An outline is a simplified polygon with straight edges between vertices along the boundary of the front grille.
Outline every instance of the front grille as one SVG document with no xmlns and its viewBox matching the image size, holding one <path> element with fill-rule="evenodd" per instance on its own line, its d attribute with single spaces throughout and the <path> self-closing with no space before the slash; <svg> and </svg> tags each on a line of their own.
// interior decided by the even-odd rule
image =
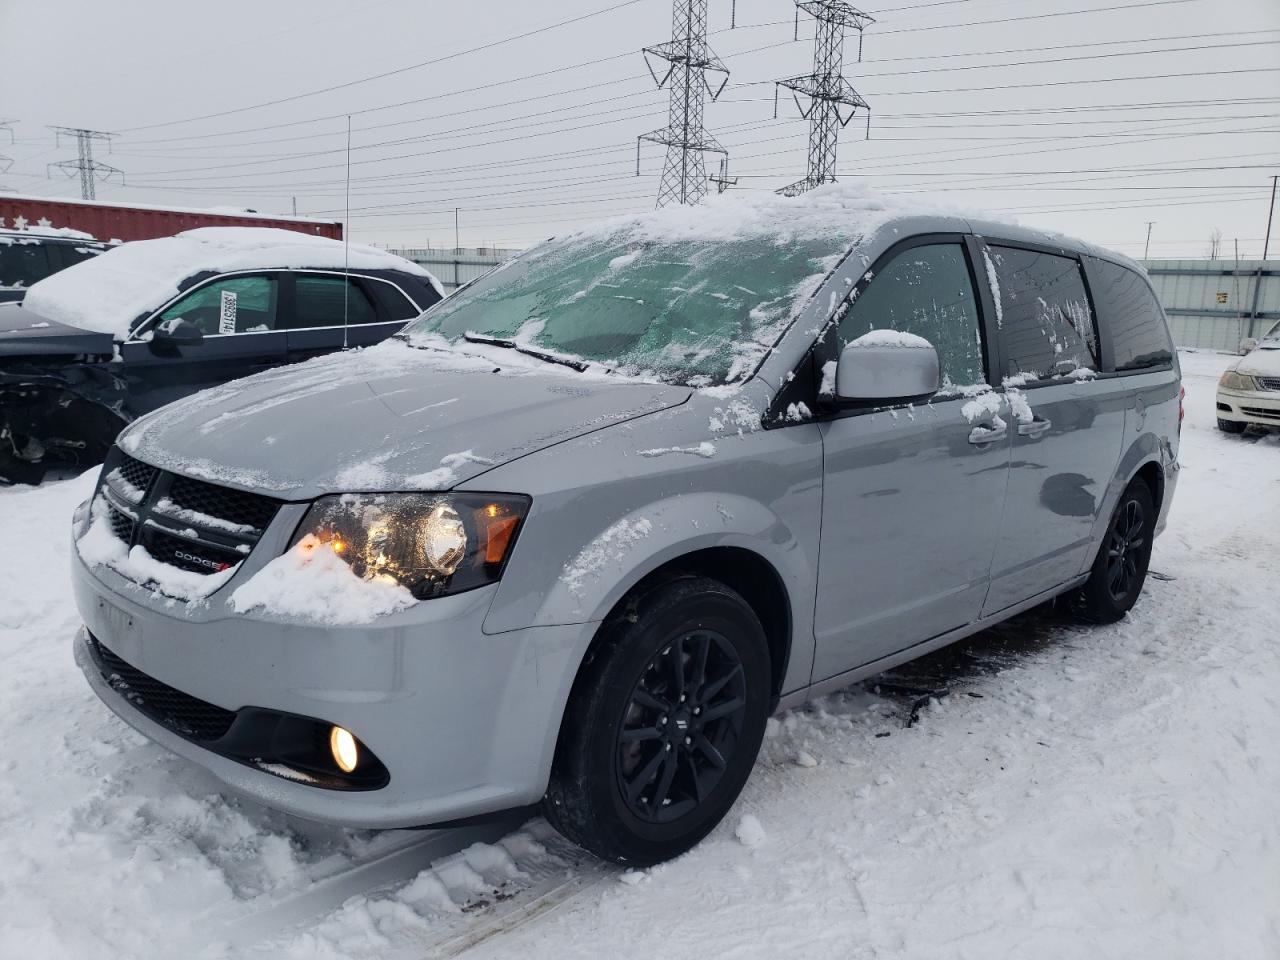
<svg viewBox="0 0 1280 960">
<path fill-rule="evenodd" d="M 243 561 L 263 534 L 282 502 L 267 496 L 237 490 L 161 470 L 130 457 L 114 447 L 106 463 L 99 497 L 112 533 L 129 546 L 142 546 L 157 561 L 191 572 L 213 575 Z"/>
<path fill-rule="evenodd" d="M 1273 409 L 1250 407 L 1245 407 L 1241 406 L 1242 413 L 1255 417 L 1280 421 L 1280 409 Z"/>
<path fill-rule="evenodd" d="M 248 525 L 259 537 L 278 509 L 280 502 L 272 498 L 216 485 L 182 476 L 174 476 L 168 492 L 169 499 L 179 508 L 210 516 L 234 525 Z"/>
<path fill-rule="evenodd" d="M 1254 378 L 1260 389 L 1271 391 L 1280 391 L 1280 377 L 1261 377 L 1255 376 Z"/>
<path fill-rule="evenodd" d="M 177 690 L 131 666 L 90 636 L 88 644 L 99 671 L 107 683 L 144 715 L 172 729 L 185 738 L 205 742 L 218 740 L 225 736 L 236 717 L 236 713 L 206 702 Z"/>
</svg>

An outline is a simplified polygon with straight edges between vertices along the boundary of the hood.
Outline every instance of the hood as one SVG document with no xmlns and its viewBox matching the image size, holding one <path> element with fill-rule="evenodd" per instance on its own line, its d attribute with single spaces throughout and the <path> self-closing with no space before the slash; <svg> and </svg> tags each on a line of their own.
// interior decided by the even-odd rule
<svg viewBox="0 0 1280 960">
<path fill-rule="evenodd" d="M 579 374 L 547 365 L 530 368 L 519 355 L 493 360 L 415 348 L 394 340 L 360 353 L 331 356 L 237 381 L 182 400 L 136 421 L 120 436 L 119 445 L 128 453 L 156 466 L 225 485 L 269 493 L 290 500 L 310 499 L 328 493 L 449 489 L 502 463 L 588 432 L 683 403 L 692 392 L 687 388 Z"/>
<path fill-rule="evenodd" d="M 1258 375 L 1270 377 L 1280 377 L 1280 344 L 1269 340 L 1266 345 L 1256 348 L 1240 360 L 1236 368 L 1237 372 L 1248 375 Z"/>
<path fill-rule="evenodd" d="M 77 354 L 111 354 L 114 348 L 112 335 L 86 330 L 48 319 L 16 303 L 0 303 L 0 357 L 39 356 Z"/>
</svg>

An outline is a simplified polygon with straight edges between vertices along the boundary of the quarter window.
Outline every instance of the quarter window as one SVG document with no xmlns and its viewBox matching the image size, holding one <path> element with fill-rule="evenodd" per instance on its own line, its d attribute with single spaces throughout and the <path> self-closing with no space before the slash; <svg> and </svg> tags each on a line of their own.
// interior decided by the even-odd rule
<svg viewBox="0 0 1280 960">
<path fill-rule="evenodd" d="M 997 318 L 1003 349 L 1006 377 L 1027 376 L 1038 379 L 1066 375 L 1081 369 L 1098 370 L 1097 341 L 1092 313 L 1079 263 L 1075 259 L 1019 248 L 992 246 L 983 250 L 986 270 L 997 305 Z"/>
<path fill-rule="evenodd" d="M 1161 309 L 1147 282 L 1135 271 L 1107 261 L 1092 259 L 1090 276 L 1097 280 L 1096 297 L 1100 314 L 1104 317 L 1110 331 L 1114 355 L 1114 369 L 1120 372 L 1172 364 L 1172 348 Z"/>
<path fill-rule="evenodd" d="M 290 326 L 294 328 L 323 327 L 375 323 L 377 316 L 374 307 L 360 286 L 351 280 L 341 277 L 300 274 L 295 276 L 295 310 Z"/>
<path fill-rule="evenodd" d="M 160 315 L 159 326 L 183 319 L 195 325 L 206 335 L 261 332 L 276 329 L 276 281 L 273 277 L 259 276 L 236 276 L 216 281 L 199 288 L 166 309 Z"/>
<path fill-rule="evenodd" d="M 903 252 L 873 274 L 872 279 L 851 304 L 839 324 L 839 347 L 873 330 L 888 329 L 915 334 L 928 340 L 938 352 L 943 394 L 964 386 L 985 382 L 982 344 L 973 286 L 963 246 L 957 243 L 919 245 Z"/>
</svg>

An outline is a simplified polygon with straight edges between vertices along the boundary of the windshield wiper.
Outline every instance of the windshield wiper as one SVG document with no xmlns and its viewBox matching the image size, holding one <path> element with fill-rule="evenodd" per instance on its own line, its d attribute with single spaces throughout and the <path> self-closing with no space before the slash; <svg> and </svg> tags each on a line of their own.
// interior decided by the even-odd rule
<svg viewBox="0 0 1280 960">
<path fill-rule="evenodd" d="M 462 335 L 464 340 L 471 343 L 490 345 L 513 350 L 522 354 L 551 363 L 569 367 L 579 372 L 585 372 L 589 367 L 588 363 L 578 360 L 549 353 L 525 346 L 511 339 L 495 337 L 471 332 L 467 332 Z"/>
</svg>

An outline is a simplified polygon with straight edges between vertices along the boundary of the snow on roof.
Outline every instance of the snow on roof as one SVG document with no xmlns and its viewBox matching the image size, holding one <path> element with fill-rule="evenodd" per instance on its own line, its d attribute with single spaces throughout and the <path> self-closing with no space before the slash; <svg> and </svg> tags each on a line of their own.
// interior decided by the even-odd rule
<svg viewBox="0 0 1280 960">
<path fill-rule="evenodd" d="M 434 277 L 418 265 L 376 248 L 352 243 L 348 252 L 341 241 L 276 228 L 206 227 L 182 232 L 177 236 L 126 243 L 33 284 L 25 297 L 24 308 L 47 318 L 87 330 L 124 337 L 135 320 L 161 306 L 179 292 L 179 283 L 197 273 L 254 269 L 322 268 L 342 270 L 347 254 L 352 270 L 392 269 L 424 277 L 440 289 Z"/>
</svg>

